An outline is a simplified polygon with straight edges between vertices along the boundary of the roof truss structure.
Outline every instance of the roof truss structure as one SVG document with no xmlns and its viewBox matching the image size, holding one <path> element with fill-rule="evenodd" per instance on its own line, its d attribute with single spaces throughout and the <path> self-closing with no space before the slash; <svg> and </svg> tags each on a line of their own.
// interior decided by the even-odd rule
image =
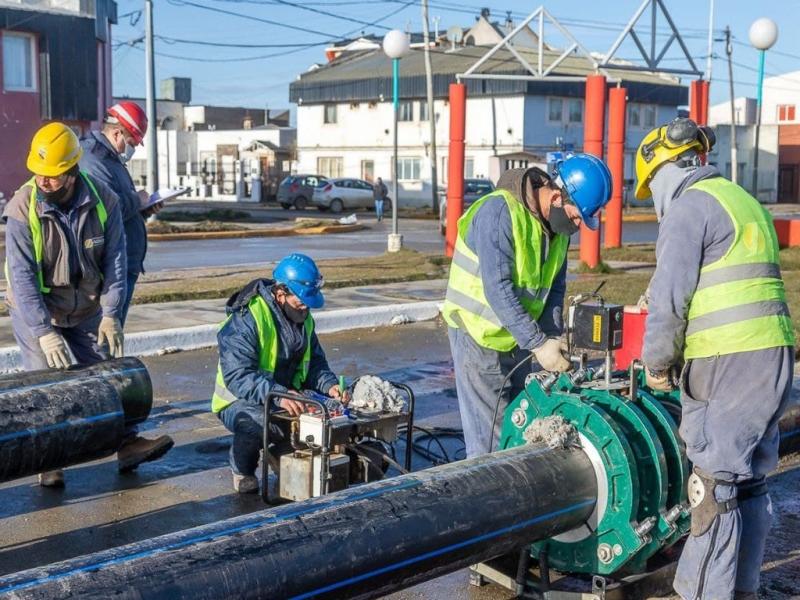
<svg viewBox="0 0 800 600">
<path fill-rule="evenodd" d="M 644 0 L 626 26 L 605 55 L 599 65 L 600 68 L 644 71 L 682 75 L 691 75 L 702 77 L 703 73 L 696 66 L 682 38 L 662 0 Z M 623 42 L 628 35 L 632 39 L 644 60 L 645 66 L 610 62 Z M 676 40 L 691 69 L 681 68 L 662 67 L 660 63 L 672 45 Z M 659 7 L 671 30 L 671 35 L 661 48 L 657 51 L 656 33 Z M 649 51 L 634 28 L 649 6 L 650 10 L 650 17 L 649 46 Z"/>
</svg>

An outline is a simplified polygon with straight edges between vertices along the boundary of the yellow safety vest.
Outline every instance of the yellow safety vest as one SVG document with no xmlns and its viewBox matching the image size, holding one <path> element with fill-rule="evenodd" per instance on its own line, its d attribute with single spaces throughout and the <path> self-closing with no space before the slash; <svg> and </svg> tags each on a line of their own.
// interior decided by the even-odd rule
<svg viewBox="0 0 800 600">
<path fill-rule="evenodd" d="M 268 304 L 261 295 L 257 294 L 248 302 L 248 309 L 254 318 L 258 337 L 259 351 L 259 368 L 271 377 L 274 373 L 278 354 L 278 338 L 272 314 Z M 293 377 L 292 388 L 300 390 L 308 375 L 311 356 L 311 341 L 314 328 L 314 321 L 309 312 L 304 324 L 307 338 L 306 347 L 302 361 Z M 218 413 L 238 399 L 226 387 L 220 364 L 218 365 L 214 392 L 212 398 L 212 412 Z M 221 323 L 220 329 L 231 319 L 231 314 Z"/>
<path fill-rule="evenodd" d="M 31 186 L 31 191 L 29 205 L 28 222 L 31 234 L 34 255 L 37 266 L 37 277 L 39 292 L 46 294 L 52 290 L 44 285 L 43 266 L 44 242 L 41 221 L 36 210 L 37 203 L 35 177 L 32 177 L 25 185 Z M 95 207 L 99 221 L 104 231 L 107 220 L 107 210 L 92 181 L 85 172 L 79 173 L 98 201 Z M 11 280 L 9 276 L 8 261 L 6 260 L 4 268 L 7 285 L 11 285 Z"/>
<path fill-rule="evenodd" d="M 725 256 L 701 269 L 697 286 L 688 308 L 684 355 L 685 360 L 784 346 L 795 346 L 795 336 L 786 301 L 784 286 L 780 271 L 778 243 L 771 216 L 752 196 L 739 186 L 720 176 L 695 183 L 688 188 L 706 192 L 716 199 L 732 219 L 735 231 L 734 239 Z"/>
<path fill-rule="evenodd" d="M 566 258 L 569 241 L 568 235 L 557 234 L 550 240 L 546 258 L 542 257 L 542 244 L 547 235 L 538 219 L 509 192 L 501 188 L 476 201 L 458 221 L 458 231 L 443 311 L 443 316 L 448 325 L 455 328 L 463 328 L 481 346 L 498 351 L 511 351 L 517 344 L 510 332 L 504 327 L 486 299 L 481 276 L 478 256 L 470 250 L 465 241 L 474 215 L 489 197 L 500 195 L 504 198 L 510 212 L 515 255 L 512 276 L 515 291 L 521 303 L 533 320 L 537 320 L 541 315 L 551 287 Z"/>
</svg>

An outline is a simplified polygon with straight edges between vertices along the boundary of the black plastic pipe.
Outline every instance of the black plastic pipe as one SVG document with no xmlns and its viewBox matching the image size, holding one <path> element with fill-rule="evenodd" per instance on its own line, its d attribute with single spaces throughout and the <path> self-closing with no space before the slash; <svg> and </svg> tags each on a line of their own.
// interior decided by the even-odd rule
<svg viewBox="0 0 800 600">
<path fill-rule="evenodd" d="M 315 598 L 374 598 L 508 552 L 574 528 L 587 519 L 593 509 L 597 490 L 594 470 L 588 458 L 578 449 L 553 450 L 538 446 L 524 446 L 365 485 L 324 496 L 164 536 L 0 578 L 0 596 L 23 599 L 79 598 L 85 599 L 164 599 L 177 600 Z"/>
<path fill-rule="evenodd" d="M 0 482 L 94 460 L 111 454 L 119 448 L 126 426 L 145 421 L 152 407 L 152 383 L 145 367 L 137 358 L 124 358 L 103 362 L 90 367 L 61 370 L 47 370 L 0 375 Z"/>
</svg>

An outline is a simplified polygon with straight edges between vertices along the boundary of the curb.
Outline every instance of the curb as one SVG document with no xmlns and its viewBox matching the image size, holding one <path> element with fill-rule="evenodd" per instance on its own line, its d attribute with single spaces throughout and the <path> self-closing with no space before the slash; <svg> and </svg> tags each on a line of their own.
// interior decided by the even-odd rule
<svg viewBox="0 0 800 600">
<path fill-rule="evenodd" d="M 253 230 L 208 232 L 164 233 L 159 234 L 153 233 L 148 233 L 148 240 L 156 242 L 163 241 L 182 241 L 195 240 L 268 237 L 284 237 L 302 235 L 315 235 L 333 233 L 348 233 L 362 230 L 368 228 L 364 225 L 356 224 L 354 225 L 326 225 L 314 227 L 302 228 L 257 229 Z"/>
<path fill-rule="evenodd" d="M 325 334 L 355 329 L 390 326 L 396 317 L 403 324 L 431 320 L 437 317 L 440 311 L 441 301 L 416 302 L 325 311 L 315 314 L 315 332 Z M 133 333 L 125 337 L 125 348 L 127 356 L 154 356 L 164 351 L 191 350 L 217 346 L 217 324 L 186 327 Z M 20 350 L 17 346 L 0 348 L 0 374 L 22 369 Z"/>
</svg>

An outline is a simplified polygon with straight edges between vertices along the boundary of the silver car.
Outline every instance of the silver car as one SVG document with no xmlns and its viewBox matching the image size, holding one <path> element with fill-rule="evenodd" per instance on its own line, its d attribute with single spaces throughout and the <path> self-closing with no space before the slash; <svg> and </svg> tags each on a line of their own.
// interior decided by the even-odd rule
<svg viewBox="0 0 800 600">
<path fill-rule="evenodd" d="M 348 210 L 374 207 L 373 185 L 365 180 L 350 178 L 336 178 L 329 180 L 323 185 L 314 189 L 313 198 L 313 203 L 319 210 L 324 211 L 330 210 L 335 213 L 339 213 L 346 209 Z"/>
<path fill-rule="evenodd" d="M 464 179 L 464 189 L 463 210 L 464 212 L 477 200 L 494 191 L 495 187 L 491 180 L 478 178 Z M 439 213 L 439 222 L 441 235 L 445 235 L 446 231 L 446 217 L 447 203 L 446 190 L 440 190 Z"/>
</svg>

